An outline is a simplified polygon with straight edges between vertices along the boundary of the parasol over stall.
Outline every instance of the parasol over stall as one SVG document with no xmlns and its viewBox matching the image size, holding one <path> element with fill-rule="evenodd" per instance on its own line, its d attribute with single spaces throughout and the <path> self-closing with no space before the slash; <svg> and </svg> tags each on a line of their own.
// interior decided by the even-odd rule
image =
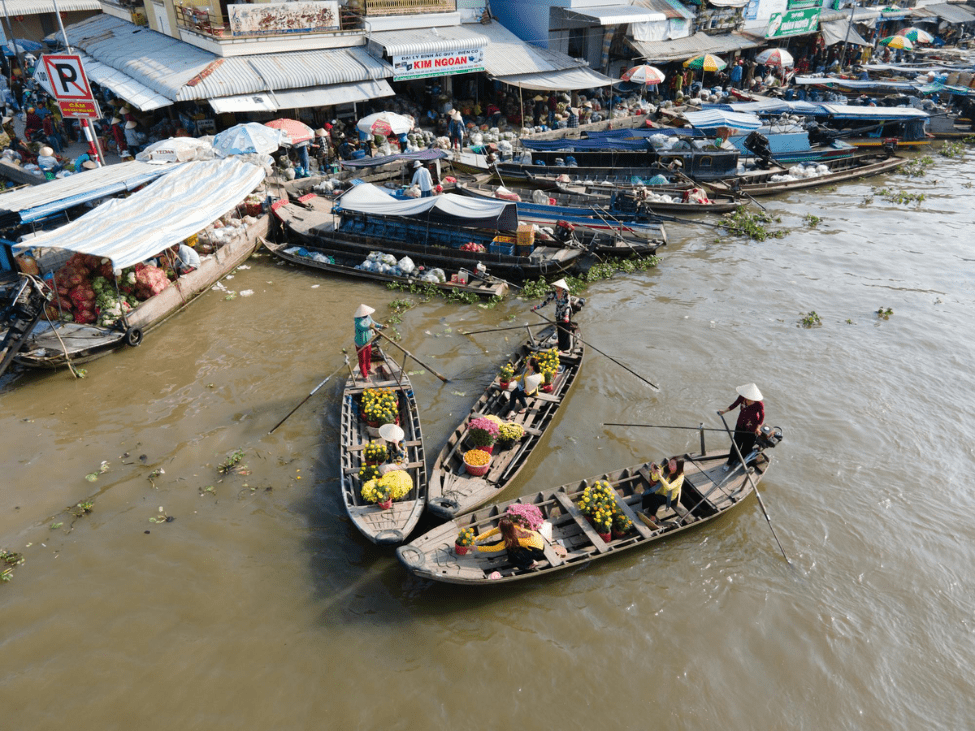
<svg viewBox="0 0 975 731">
<path fill-rule="evenodd" d="M 755 59 L 758 63 L 772 66 L 785 67 L 792 67 L 794 64 L 794 59 L 792 55 L 784 49 L 776 48 L 770 48 L 760 53 Z"/>
<path fill-rule="evenodd" d="M 390 112 L 379 112 L 363 118 L 356 125 L 358 130 L 367 134 L 387 136 L 392 134 L 399 135 L 406 134 L 414 128 L 414 120 L 410 117 Z"/>
<path fill-rule="evenodd" d="M 706 53 L 694 57 L 684 62 L 683 67 L 695 70 L 700 70 L 702 73 L 702 81 L 705 72 L 717 72 L 722 70 L 727 67 L 727 63 L 718 57 L 711 54 Z"/>
<path fill-rule="evenodd" d="M 252 122 L 237 125 L 221 132 L 214 137 L 212 144 L 214 152 L 219 156 L 244 155 L 253 153 L 266 154 L 273 152 L 286 142 L 284 133 L 261 124 Z"/>
<path fill-rule="evenodd" d="M 924 43 L 932 43 L 934 39 L 933 35 L 923 29 L 916 27 L 908 27 L 897 31 L 895 35 L 904 37 L 911 41 L 913 44 Z"/>
<path fill-rule="evenodd" d="M 882 39 L 878 42 L 892 49 L 909 50 L 913 50 L 913 44 L 906 36 L 894 35 Z"/>
<path fill-rule="evenodd" d="M 285 137 L 284 144 L 296 145 L 313 139 L 315 135 L 313 129 L 306 124 L 297 120 L 286 118 L 281 118 L 265 123 L 264 126 L 274 129 L 279 130 L 284 133 Z"/>
</svg>

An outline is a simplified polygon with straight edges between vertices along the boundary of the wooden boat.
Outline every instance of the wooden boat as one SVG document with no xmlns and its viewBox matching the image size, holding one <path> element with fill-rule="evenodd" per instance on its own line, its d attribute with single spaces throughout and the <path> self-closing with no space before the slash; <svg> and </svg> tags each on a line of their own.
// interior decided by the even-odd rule
<svg viewBox="0 0 975 731">
<path fill-rule="evenodd" d="M 558 200 L 578 201 L 580 205 L 597 206 L 607 210 L 613 217 L 620 218 L 625 215 L 635 215 L 638 207 L 637 203 L 645 204 L 643 210 L 648 211 L 650 215 L 661 213 L 672 214 L 723 213 L 735 210 L 743 202 L 731 195 L 715 195 L 709 204 L 701 204 L 683 200 L 689 189 L 665 188 L 652 187 L 646 190 L 676 198 L 675 202 L 640 201 L 636 199 L 634 191 L 626 189 L 617 191 L 612 186 L 606 185 L 557 183 L 557 189 L 561 195 Z"/>
<path fill-rule="evenodd" d="M 405 255 L 430 267 L 439 267 L 449 274 L 461 268 L 474 271 L 481 262 L 495 275 L 507 279 L 530 279 L 557 275 L 572 268 L 585 250 L 580 242 L 577 248 L 536 245 L 529 256 L 507 253 L 514 248 L 494 246 L 493 241 L 499 232 L 394 216 L 384 216 L 343 211 L 340 215 L 333 208 L 333 201 L 316 194 L 293 201 L 280 201 L 273 206 L 275 215 L 283 225 L 287 240 L 307 247 L 336 252 L 364 259 L 374 250 L 394 255 L 398 259 Z M 455 247 L 470 241 L 483 244 L 489 251 L 479 252 L 465 251 Z"/>
<path fill-rule="evenodd" d="M 397 557 L 410 572 L 420 578 L 455 584 L 498 584 L 534 578 L 564 569 L 584 566 L 591 562 L 677 535 L 711 522 L 741 504 L 754 490 L 741 466 L 726 473 L 721 469 L 728 456 L 727 452 L 714 451 L 694 456 L 685 455 L 685 478 L 680 498 L 673 511 L 662 508 L 657 512 L 658 525 L 648 524 L 639 518 L 642 494 L 652 487 L 648 462 L 524 496 L 456 517 L 397 550 Z M 527 504 L 536 506 L 552 528 L 551 540 L 544 539 L 544 558 L 529 569 L 518 569 L 507 558 L 506 552 L 481 553 L 474 550 L 458 556 L 453 543 L 461 529 L 472 528 L 478 536 L 496 527 L 509 505 Z M 620 511 L 633 522 L 633 530 L 606 543 L 577 508 L 583 491 L 598 480 L 607 481 L 614 490 Z M 778 429 L 745 459 L 755 484 L 761 480 L 772 461 L 765 451 L 783 438 Z"/>
<path fill-rule="evenodd" d="M 191 304 L 221 279 L 246 261 L 257 248 L 259 238 L 268 234 L 269 216 L 264 215 L 248 227 L 245 234 L 216 250 L 212 255 L 202 258 L 200 268 L 181 276 L 160 293 L 143 302 L 127 314 L 127 329 L 113 329 L 67 322 L 54 322 L 53 328 L 42 322 L 33 332 L 15 359 L 18 364 L 34 368 L 58 368 L 66 365 L 68 357 L 73 365 L 92 361 L 126 345 L 137 346 L 142 342 L 143 336 Z"/>
<path fill-rule="evenodd" d="M 535 397 L 528 397 L 529 408 L 525 414 L 511 413 L 507 420 L 520 424 L 526 432 L 523 438 L 508 449 L 494 451 L 489 472 L 481 478 L 467 474 L 463 459 L 469 422 L 475 417 L 500 414 L 507 400 L 495 380 L 476 402 L 468 415 L 453 432 L 438 456 L 430 474 L 428 510 L 439 518 L 450 519 L 457 515 L 474 509 L 492 499 L 509 485 L 524 466 L 574 386 L 584 355 L 584 345 L 575 338 L 571 355 L 560 356 L 560 368 L 554 379 L 552 393 L 539 392 Z M 521 373 L 525 358 L 558 345 L 554 327 L 548 326 L 536 337 L 529 331 L 529 338 L 508 361 Z"/>
<path fill-rule="evenodd" d="M 393 282 L 405 285 L 433 286 L 448 292 L 471 294 L 487 297 L 503 297 L 508 291 L 507 282 L 495 281 L 488 275 L 483 278 L 470 277 L 467 284 L 449 281 L 443 282 L 424 282 L 415 277 L 399 276 L 355 268 L 362 263 L 362 259 L 337 252 L 316 248 L 306 249 L 312 255 L 320 255 L 319 259 L 293 252 L 289 253 L 294 247 L 289 244 L 277 244 L 262 239 L 263 244 L 274 256 L 291 263 L 326 272 L 375 281 Z M 333 262 L 323 261 L 322 256 L 331 258 Z"/>
<path fill-rule="evenodd" d="M 341 410 L 340 447 L 340 477 L 343 501 L 350 519 L 359 531 L 372 542 L 381 545 L 396 545 L 402 543 L 416 526 L 426 504 L 426 467 L 419 413 L 413 389 L 404 367 L 374 346 L 373 362 L 380 361 L 371 380 L 363 381 L 357 364 L 345 384 Z M 375 438 L 359 411 L 363 392 L 369 388 L 389 388 L 398 396 L 399 424 L 405 433 L 403 443 L 408 455 L 406 470 L 413 482 L 413 489 L 406 497 L 393 503 L 391 508 L 385 509 L 362 499 L 359 472 L 363 464 L 363 449 Z"/>
<path fill-rule="evenodd" d="M 827 166 L 831 172 L 811 178 L 774 181 L 773 177 L 787 174 L 788 170 L 784 168 L 751 171 L 735 179 L 714 183 L 703 184 L 706 188 L 722 193 L 736 193 L 754 197 L 773 195 L 789 191 L 813 188 L 859 178 L 875 176 L 892 171 L 906 163 L 907 159 L 883 153 L 865 151 L 849 158 L 845 158 L 817 163 Z"/>
<path fill-rule="evenodd" d="M 531 191 L 525 189 L 509 188 L 510 192 L 523 195 L 524 199 L 517 202 L 519 221 L 547 227 L 554 227 L 561 221 L 566 221 L 579 229 L 592 234 L 585 245 L 589 251 L 601 255 L 634 256 L 652 255 L 667 242 L 666 230 L 662 222 L 651 220 L 647 214 L 621 213 L 610 210 L 596 210 L 593 203 L 578 205 L 572 204 L 564 194 L 545 194 L 554 204 L 534 204 Z M 471 187 L 460 185 L 456 190 L 461 194 L 488 200 L 499 200 L 490 188 Z"/>
</svg>

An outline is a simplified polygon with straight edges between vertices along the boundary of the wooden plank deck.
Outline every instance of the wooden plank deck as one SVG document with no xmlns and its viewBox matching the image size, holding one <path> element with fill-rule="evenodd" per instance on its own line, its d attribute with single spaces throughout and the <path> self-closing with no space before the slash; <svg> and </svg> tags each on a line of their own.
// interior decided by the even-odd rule
<svg viewBox="0 0 975 731">
<path fill-rule="evenodd" d="M 565 492 L 559 491 L 555 491 L 554 496 L 566 513 L 573 517 L 580 528 L 599 553 L 603 553 L 609 551 L 609 546 L 599 535 L 569 498 Z"/>
</svg>

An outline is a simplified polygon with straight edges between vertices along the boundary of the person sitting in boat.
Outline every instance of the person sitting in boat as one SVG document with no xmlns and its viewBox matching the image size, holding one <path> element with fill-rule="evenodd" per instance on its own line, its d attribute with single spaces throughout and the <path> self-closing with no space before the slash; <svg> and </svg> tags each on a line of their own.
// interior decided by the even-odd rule
<svg viewBox="0 0 975 731">
<path fill-rule="evenodd" d="M 755 383 L 750 383 L 736 388 L 738 397 L 733 404 L 724 410 L 719 410 L 719 415 L 740 407 L 734 435 L 734 441 L 741 453 L 742 457 L 746 457 L 754 445 L 765 419 L 765 412 L 762 394 Z M 723 471 L 727 471 L 740 462 L 737 452 L 732 447 L 727 462 L 723 467 Z"/>
<path fill-rule="evenodd" d="M 413 167 L 415 171 L 410 185 L 417 185 L 421 192 L 421 198 L 433 197 L 433 186 L 432 177 L 429 170 L 424 166 L 420 160 L 416 160 Z"/>
<path fill-rule="evenodd" d="M 512 379 L 515 383 L 514 388 L 508 392 L 506 402 L 500 414 L 501 419 L 506 418 L 514 407 L 516 401 L 521 407 L 517 413 L 522 414 L 526 412 L 528 404 L 527 397 L 535 395 L 542 380 L 542 376 L 538 372 L 538 362 L 536 358 L 532 357 L 526 359 L 523 372 Z"/>
<path fill-rule="evenodd" d="M 352 160 L 355 149 L 354 145 L 347 139 L 345 134 L 341 134 L 339 137 L 340 141 L 338 152 L 340 159 L 345 160 Z"/>
<path fill-rule="evenodd" d="M 655 489 L 644 492 L 642 497 L 641 508 L 647 515 L 652 523 L 657 524 L 656 514 L 659 508 L 664 505 L 670 510 L 674 502 L 679 502 L 682 487 L 684 479 L 684 459 L 670 458 L 662 469 L 653 462 L 650 468 L 650 477 L 656 484 Z"/>
<path fill-rule="evenodd" d="M 398 470 L 404 470 L 408 461 L 407 451 L 402 442 L 405 435 L 404 429 L 395 424 L 385 424 L 379 428 L 379 435 L 386 443 L 387 460 L 379 468 L 380 473 L 384 475 L 388 472 Z"/>
<path fill-rule="evenodd" d="M 368 380 L 370 374 L 372 350 L 371 345 L 375 332 L 385 327 L 375 322 L 369 317 L 376 310 L 364 304 L 360 304 L 354 314 L 355 334 L 355 343 L 360 371 L 362 378 Z"/>
<path fill-rule="evenodd" d="M 552 283 L 552 289 L 543 302 L 531 308 L 532 313 L 537 311 L 553 301 L 555 302 L 555 316 L 558 338 L 558 349 L 564 354 L 568 354 L 572 347 L 571 333 L 572 329 L 571 316 L 574 304 L 580 302 L 579 298 L 570 297 L 569 286 L 564 278 Z"/>
<path fill-rule="evenodd" d="M 200 257 L 198 253 L 184 242 L 172 246 L 170 250 L 172 254 L 174 267 L 177 273 L 181 275 L 187 274 L 199 268 L 201 263 Z"/>
<path fill-rule="evenodd" d="M 493 553 L 506 550 L 509 559 L 518 569 L 525 570 L 530 569 L 536 561 L 544 559 L 544 539 L 538 532 L 521 528 L 509 517 L 505 516 L 500 519 L 497 527 L 477 537 L 473 546 L 476 551 L 484 553 Z M 484 545 L 478 545 L 483 541 L 500 533 L 502 540 L 495 543 Z"/>
</svg>

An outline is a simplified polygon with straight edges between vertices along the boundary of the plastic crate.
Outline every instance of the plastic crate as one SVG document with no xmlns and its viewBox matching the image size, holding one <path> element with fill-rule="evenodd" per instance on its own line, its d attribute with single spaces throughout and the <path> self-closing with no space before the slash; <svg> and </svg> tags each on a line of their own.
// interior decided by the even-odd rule
<svg viewBox="0 0 975 731">
<path fill-rule="evenodd" d="M 514 255 L 514 244 L 505 244 L 491 243 L 488 247 L 488 252 L 495 254 L 501 254 L 510 256 Z"/>
</svg>

